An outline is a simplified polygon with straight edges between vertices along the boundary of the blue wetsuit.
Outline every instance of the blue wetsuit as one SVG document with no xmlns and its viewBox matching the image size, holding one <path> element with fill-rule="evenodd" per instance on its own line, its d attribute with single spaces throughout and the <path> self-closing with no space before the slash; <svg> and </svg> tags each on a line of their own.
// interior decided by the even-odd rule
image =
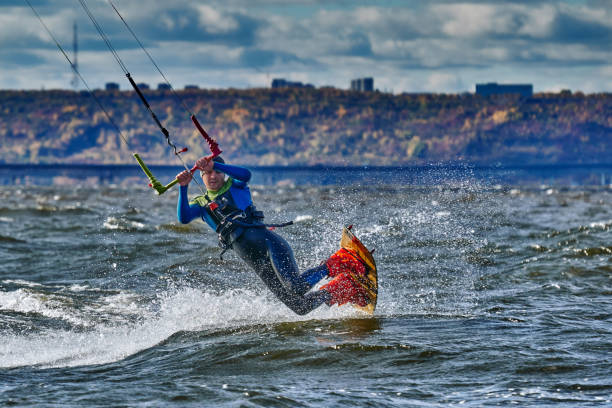
<svg viewBox="0 0 612 408">
<path fill-rule="evenodd" d="M 246 168 L 215 162 L 213 168 L 230 176 L 224 186 L 216 192 L 209 190 L 205 196 L 199 196 L 189 203 L 187 186 L 181 186 L 177 206 L 177 215 L 179 222 L 186 224 L 199 217 L 221 235 L 220 239 L 250 266 L 251 266 L 273 293 L 286 305 L 297 314 L 306 314 L 332 298 L 330 293 L 324 290 L 306 293 L 318 282 L 329 273 L 325 264 L 308 270 L 301 274 L 290 246 L 281 236 L 270 230 L 257 221 L 263 219 L 263 215 L 258 215 L 254 209 L 248 184 L 252 173 Z M 218 205 L 232 209 L 230 218 L 237 219 L 235 215 L 237 212 L 243 221 L 225 223 L 223 214 L 219 213 Z"/>
</svg>

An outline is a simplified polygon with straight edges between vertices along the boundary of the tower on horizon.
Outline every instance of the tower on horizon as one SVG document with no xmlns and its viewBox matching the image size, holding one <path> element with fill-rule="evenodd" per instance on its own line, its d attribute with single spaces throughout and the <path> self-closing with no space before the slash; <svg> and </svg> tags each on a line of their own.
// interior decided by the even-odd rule
<svg viewBox="0 0 612 408">
<path fill-rule="evenodd" d="M 72 65 L 73 71 L 73 77 L 71 81 L 71 84 L 75 91 L 78 90 L 79 83 L 79 79 L 77 74 L 78 70 L 78 66 L 77 55 L 78 51 L 77 32 L 77 25 L 75 20 L 73 27 L 73 61 Z"/>
</svg>

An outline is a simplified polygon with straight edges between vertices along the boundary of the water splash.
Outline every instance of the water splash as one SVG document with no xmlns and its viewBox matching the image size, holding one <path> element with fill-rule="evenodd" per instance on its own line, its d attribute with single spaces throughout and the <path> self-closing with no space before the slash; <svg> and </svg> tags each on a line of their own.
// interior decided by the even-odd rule
<svg viewBox="0 0 612 408">
<path fill-rule="evenodd" d="M 296 315 L 268 295 L 245 290 L 233 290 L 216 293 L 186 287 L 159 294 L 146 308 L 137 308 L 127 292 L 108 297 L 105 311 L 109 316 L 119 313 L 138 313 L 138 323 L 117 324 L 112 321 L 102 323 L 99 319 L 85 321 L 87 308 L 82 311 L 82 316 L 75 316 L 74 311 L 54 307 L 54 301 L 42 301 L 34 296 L 26 296 L 17 307 L 15 297 L 25 296 L 22 289 L 0 297 L 1 308 L 26 313 L 39 313 L 47 317 L 65 319 L 82 326 L 87 326 L 87 330 L 50 330 L 39 333 L 13 334 L 3 335 L 0 344 L 0 367 L 9 368 L 25 366 L 58 367 L 103 364 L 119 361 L 162 342 L 177 332 L 214 330 L 262 324 L 320 319 L 334 319 L 361 315 L 352 308 L 322 308 L 305 317 Z M 117 301 L 117 298 L 131 301 Z"/>
</svg>

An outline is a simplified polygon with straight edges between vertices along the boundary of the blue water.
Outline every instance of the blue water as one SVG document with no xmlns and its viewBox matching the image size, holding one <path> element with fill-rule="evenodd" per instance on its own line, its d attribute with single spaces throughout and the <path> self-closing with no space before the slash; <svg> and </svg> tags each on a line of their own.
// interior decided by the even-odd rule
<svg viewBox="0 0 612 408">
<path fill-rule="evenodd" d="M 459 165 L 433 165 L 406 167 L 254 167 L 253 184 L 272 185 L 282 182 L 299 185 L 333 185 L 362 184 L 369 185 L 392 184 L 429 186 L 467 180 L 475 180 L 488 185 L 508 185 L 537 186 L 541 185 L 560 186 L 604 186 L 612 184 L 612 164 L 541 165 L 515 166 L 476 166 L 467 164 Z M 0 185 L 117 185 L 146 184 L 147 180 L 138 165 L 20 165 L 0 164 Z M 153 173 L 163 184 L 169 183 L 182 168 L 175 166 L 150 166 Z"/>
<path fill-rule="evenodd" d="M 379 305 L 373 318 L 348 307 L 322 307 L 307 316 L 296 316 L 270 294 L 257 277 L 230 252 L 220 261 L 215 237 L 202 222 L 181 225 L 175 220 L 176 190 L 157 197 L 133 167 L 1 169 L 0 200 L 0 406 L 385 406 L 544 406 L 567 407 L 612 406 L 612 192 L 608 167 L 548 169 L 421 168 L 417 169 L 255 169 L 252 185 L 254 200 L 270 222 L 296 221 L 280 232 L 291 244 L 301 269 L 318 264 L 337 248 L 342 224 L 354 224 L 354 231 L 375 253 L 380 279 Z M 153 168 L 159 178 L 169 181 L 177 168 Z"/>
</svg>

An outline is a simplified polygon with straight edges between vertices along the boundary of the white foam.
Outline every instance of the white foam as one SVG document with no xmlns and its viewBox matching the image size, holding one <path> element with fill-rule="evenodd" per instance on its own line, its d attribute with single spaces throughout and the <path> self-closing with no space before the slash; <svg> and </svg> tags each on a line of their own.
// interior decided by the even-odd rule
<svg viewBox="0 0 612 408">
<path fill-rule="evenodd" d="M 148 314 L 146 307 L 141 305 L 139 301 L 140 297 L 134 293 L 124 292 L 110 295 L 102 298 L 86 308 L 92 313 L 99 314 L 112 314 L 115 320 L 129 320 L 129 316 L 133 316 L 135 315 L 142 316 Z M 121 319 L 121 316 L 126 316 L 126 319 Z"/>
<path fill-rule="evenodd" d="M 359 314 L 354 309 L 346 307 L 342 308 L 329 308 L 324 306 L 306 316 L 296 315 L 276 300 L 264 295 L 242 290 L 234 290 L 222 293 L 212 293 L 190 288 L 183 288 L 171 293 L 164 293 L 154 303 L 160 304 L 157 312 L 147 309 L 138 309 L 141 318 L 138 323 L 125 323 L 121 325 L 97 324 L 88 332 L 76 332 L 64 330 L 54 330 L 49 332 L 23 335 L 2 335 L 0 343 L 0 367 L 6 368 L 32 365 L 44 367 L 54 367 L 103 364 L 118 361 L 143 350 L 153 347 L 179 331 L 196 331 L 208 329 L 227 328 L 266 323 L 347 317 Z M 120 295 L 118 299 L 126 299 Z M 117 299 L 112 297 L 107 300 Z"/>
<path fill-rule="evenodd" d="M 368 236 L 375 235 L 381 233 L 387 229 L 388 229 L 388 225 L 373 224 L 375 225 L 370 225 L 360 228 L 359 234 L 363 236 Z"/>
<path fill-rule="evenodd" d="M 296 224 L 298 222 L 309 221 L 313 219 L 313 216 L 309 215 L 298 215 L 295 219 Z"/>
<path fill-rule="evenodd" d="M 145 224 L 135 221 L 121 219 L 114 217 L 108 217 L 103 224 L 103 228 L 111 230 L 116 230 L 139 229 L 145 229 Z"/>
<path fill-rule="evenodd" d="M 89 326 L 90 323 L 76 315 L 67 300 L 55 295 L 45 294 L 33 292 L 27 289 L 19 289 L 9 292 L 0 292 L 0 310 L 4 310 L 22 313 L 35 313 L 47 317 L 61 319 L 71 323 L 83 326 Z"/>
<path fill-rule="evenodd" d="M 3 283 L 10 284 L 16 284 L 21 286 L 32 287 L 42 287 L 42 285 L 38 283 L 19 279 L 15 279 L 13 280 L 4 280 Z"/>
<path fill-rule="evenodd" d="M 95 289 L 97 288 L 92 288 L 92 287 L 88 285 L 78 284 L 74 284 L 67 288 L 67 289 L 72 292 L 81 292 L 89 290 Z"/>
<path fill-rule="evenodd" d="M 605 230 L 609 225 L 612 225 L 612 220 L 607 220 L 609 221 L 594 222 L 590 223 L 589 226 L 589 227 L 594 229 L 596 228 L 600 228 Z"/>
</svg>

